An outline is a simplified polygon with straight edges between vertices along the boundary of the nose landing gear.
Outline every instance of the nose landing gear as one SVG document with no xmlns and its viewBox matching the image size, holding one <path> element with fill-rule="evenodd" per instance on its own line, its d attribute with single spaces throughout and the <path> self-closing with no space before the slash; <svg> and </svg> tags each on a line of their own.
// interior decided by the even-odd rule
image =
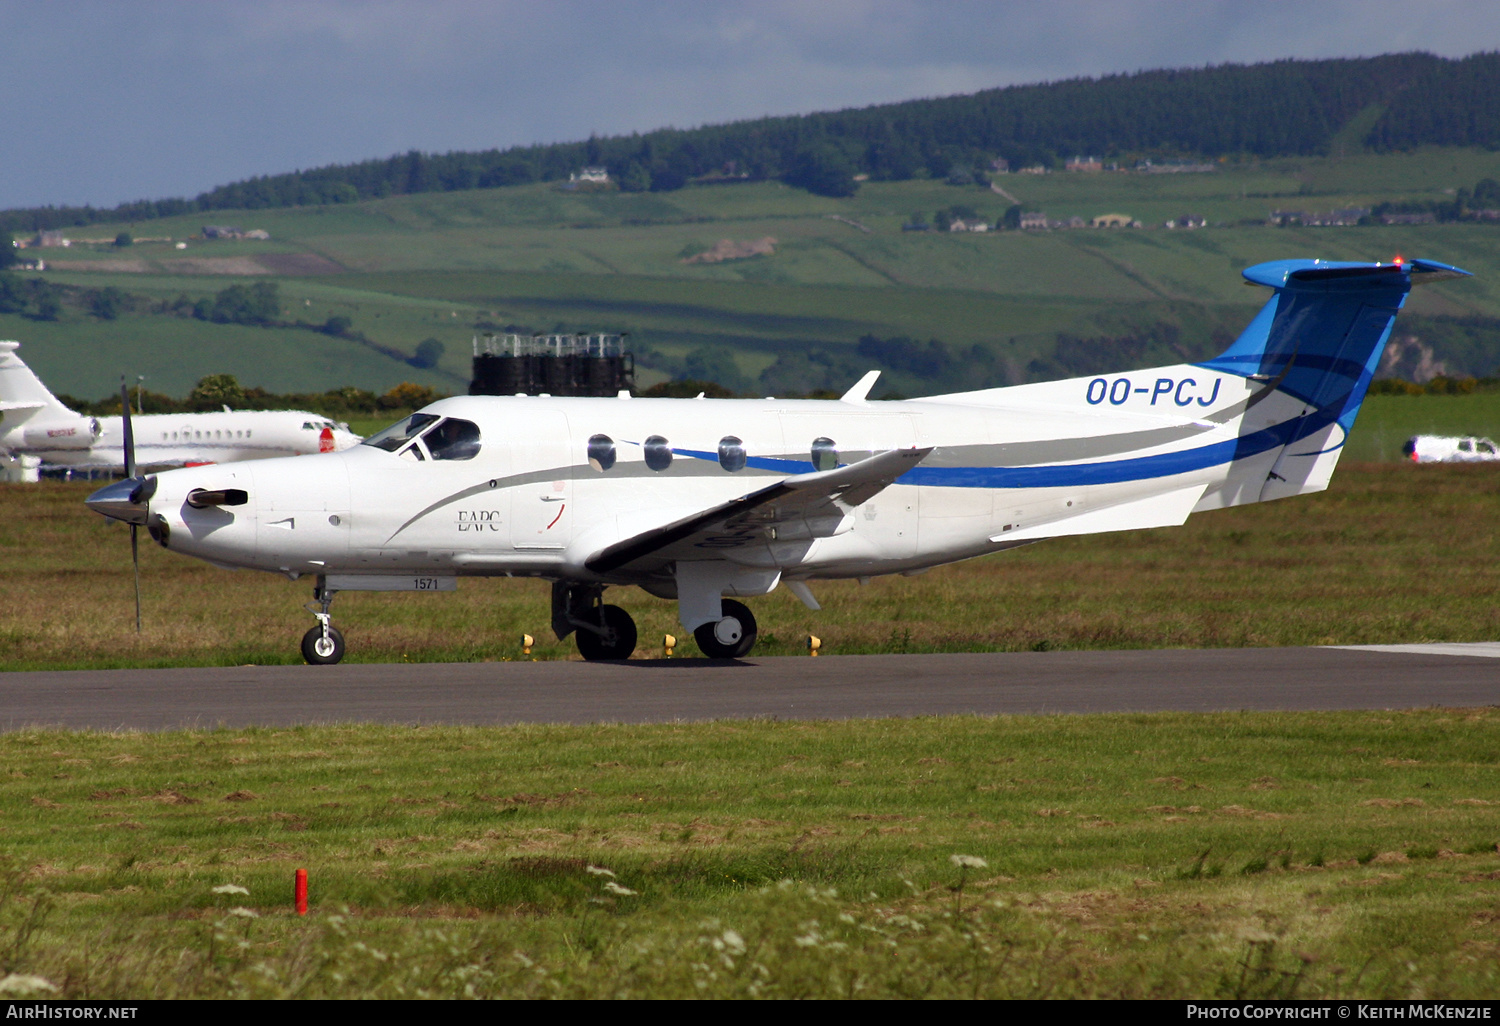
<svg viewBox="0 0 1500 1026">
<path fill-rule="evenodd" d="M 332 626 L 330 608 L 336 592 L 327 588 L 320 583 L 314 590 L 314 600 L 304 605 L 319 621 L 318 625 L 308 630 L 301 640 L 301 652 L 306 662 L 313 665 L 329 665 L 338 663 L 343 657 L 346 649 L 344 637 L 338 629 Z"/>
</svg>

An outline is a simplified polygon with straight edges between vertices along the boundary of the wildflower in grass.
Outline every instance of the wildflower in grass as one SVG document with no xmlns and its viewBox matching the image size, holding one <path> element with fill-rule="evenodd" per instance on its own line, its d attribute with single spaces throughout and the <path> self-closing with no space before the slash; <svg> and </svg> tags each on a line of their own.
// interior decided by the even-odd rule
<svg viewBox="0 0 1500 1026">
<path fill-rule="evenodd" d="M 608 877 L 612 879 L 616 879 L 616 874 L 612 871 L 603 867 L 592 865 L 586 865 L 586 872 L 592 875 Z"/>
<path fill-rule="evenodd" d="M 42 976 L 12 973 L 0 979 L 0 995 L 12 998 L 36 998 L 58 993 L 60 989 Z"/>
<path fill-rule="evenodd" d="M 612 880 L 608 880 L 603 885 L 603 889 L 608 892 L 620 896 L 633 896 L 639 893 L 617 883 Z"/>
<path fill-rule="evenodd" d="M 237 906 L 228 910 L 228 915 L 231 916 L 249 919 L 259 918 L 259 914 L 249 908 L 241 906 Z"/>
<path fill-rule="evenodd" d="M 227 895 L 249 895 L 249 890 L 237 884 L 223 884 L 213 888 L 211 893 Z"/>
<path fill-rule="evenodd" d="M 955 854 L 950 856 L 950 862 L 954 865 L 963 869 L 979 869 L 988 868 L 988 863 L 982 858 L 969 855 Z"/>
</svg>

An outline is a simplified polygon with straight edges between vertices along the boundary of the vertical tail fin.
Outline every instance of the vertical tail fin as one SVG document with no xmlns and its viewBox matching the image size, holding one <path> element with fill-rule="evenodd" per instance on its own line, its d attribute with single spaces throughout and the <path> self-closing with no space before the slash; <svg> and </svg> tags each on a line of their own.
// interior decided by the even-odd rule
<svg viewBox="0 0 1500 1026">
<path fill-rule="evenodd" d="M 14 341 L 0 341 L 0 413 L 4 431 L 42 411 L 47 411 L 73 416 L 77 415 L 59 401 L 15 352 L 20 344 Z"/>
<path fill-rule="evenodd" d="M 1246 425 L 1246 430 L 1279 432 L 1279 450 L 1259 493 L 1260 501 L 1325 488 L 1380 361 L 1395 318 L 1413 285 L 1469 275 L 1458 268 L 1428 261 L 1398 261 L 1388 264 L 1345 263 L 1316 260 L 1286 260 L 1256 265 L 1242 272 L 1248 283 L 1275 289 L 1273 297 L 1229 349 L 1203 366 L 1273 383 L 1275 391 L 1286 398 L 1276 405 L 1274 426 Z"/>
</svg>

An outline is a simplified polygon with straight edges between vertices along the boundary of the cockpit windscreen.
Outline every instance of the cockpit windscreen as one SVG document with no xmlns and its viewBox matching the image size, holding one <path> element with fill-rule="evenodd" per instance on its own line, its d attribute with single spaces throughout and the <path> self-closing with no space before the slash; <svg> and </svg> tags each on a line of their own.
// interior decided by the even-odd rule
<svg viewBox="0 0 1500 1026">
<path fill-rule="evenodd" d="M 395 452 L 439 419 L 435 414 L 416 413 L 366 439 L 361 444 L 373 446 L 389 452 Z"/>
</svg>

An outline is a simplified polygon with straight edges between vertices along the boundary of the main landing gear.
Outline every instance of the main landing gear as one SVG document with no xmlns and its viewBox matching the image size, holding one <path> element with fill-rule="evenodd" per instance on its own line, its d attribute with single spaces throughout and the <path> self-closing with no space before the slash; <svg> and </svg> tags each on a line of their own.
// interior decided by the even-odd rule
<svg viewBox="0 0 1500 1026">
<path fill-rule="evenodd" d="M 555 582 L 553 586 L 552 627 L 559 640 L 575 632 L 579 653 L 588 661 L 626 660 L 636 648 L 638 634 L 634 621 L 623 608 L 602 603 L 603 586 Z M 722 617 L 717 621 L 699 626 L 693 633 L 703 654 L 712 659 L 734 659 L 746 657 L 753 648 L 758 636 L 757 624 L 749 609 L 739 602 L 727 599 L 722 601 Z"/>
<path fill-rule="evenodd" d="M 304 606 L 320 621 L 318 625 L 308 630 L 301 640 L 301 652 L 306 662 L 313 665 L 328 665 L 337 663 L 344 657 L 346 646 L 342 633 L 331 624 L 330 608 L 336 592 L 322 586 L 314 587 L 314 600 Z"/>
<path fill-rule="evenodd" d="M 701 651 L 711 659 L 737 659 L 748 655 L 757 640 L 758 632 L 756 621 L 748 608 L 737 601 L 724 599 L 722 603 L 722 618 L 718 621 L 701 625 L 694 630 L 694 637 Z"/>
<path fill-rule="evenodd" d="M 583 585 L 554 582 L 552 596 L 552 627 L 559 640 L 574 632 L 580 654 L 588 661 L 627 660 L 635 649 L 638 634 L 634 621 L 623 608 L 602 603 L 603 586 L 597 585 Z"/>
</svg>

